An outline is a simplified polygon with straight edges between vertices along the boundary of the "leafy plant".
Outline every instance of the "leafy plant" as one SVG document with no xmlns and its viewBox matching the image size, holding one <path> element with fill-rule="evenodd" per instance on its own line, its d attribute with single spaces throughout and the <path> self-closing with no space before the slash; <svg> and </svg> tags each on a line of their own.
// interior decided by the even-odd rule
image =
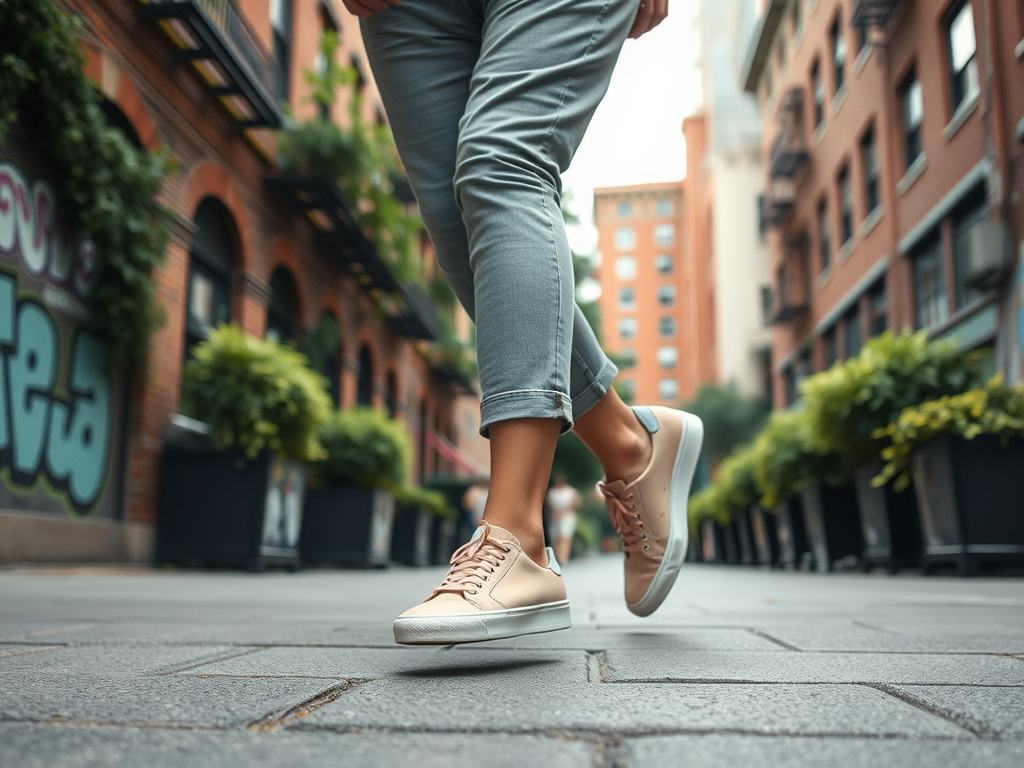
<svg viewBox="0 0 1024 768">
<path fill-rule="evenodd" d="M 401 508 L 417 508 L 438 516 L 453 519 L 458 518 L 458 512 L 449 502 L 445 494 L 439 491 L 426 489 L 417 485 L 405 485 L 399 491 L 396 497 L 396 501 Z"/>
<path fill-rule="evenodd" d="M 820 451 L 845 454 L 858 466 L 878 455 L 881 445 L 876 432 L 896 420 L 904 408 L 948 395 L 961 393 L 973 385 L 976 379 L 975 362 L 985 353 L 960 351 L 954 342 L 928 340 L 926 332 L 912 333 L 905 331 L 897 335 L 887 332 L 868 341 L 859 355 L 805 380 L 801 387 L 814 443 Z"/>
<path fill-rule="evenodd" d="M 364 407 L 354 407 L 335 412 L 320 428 L 319 437 L 327 455 L 313 465 L 317 480 L 326 485 L 370 485 L 380 487 L 400 497 L 410 468 L 412 449 L 410 440 L 401 422 L 388 416 L 382 411 Z"/>
<path fill-rule="evenodd" d="M 141 366 L 147 358 L 149 340 L 163 320 L 151 271 L 163 262 L 171 213 L 154 199 L 172 167 L 163 153 L 136 148 L 120 130 L 109 125 L 100 107 L 101 93 L 85 76 L 77 39 L 83 29 L 81 20 L 59 8 L 53 0 L 0 0 L 0 144 L 15 121 L 23 118 L 47 148 L 60 172 L 54 184 L 64 209 L 65 225 L 72 231 L 85 231 L 94 243 L 99 259 L 97 280 L 91 297 L 93 330 L 106 341 L 113 355 L 131 365 Z"/>
<path fill-rule="evenodd" d="M 908 470 L 911 454 L 916 447 L 940 435 L 954 435 L 970 440 L 982 434 L 997 435 L 1005 441 L 1013 437 L 1024 438 L 1024 385 L 1003 386 L 1001 376 L 997 375 L 984 387 L 905 408 L 894 422 L 876 433 L 876 438 L 888 440 L 892 443 L 881 450 L 881 457 L 886 462 L 881 473 L 871 482 L 878 487 L 895 478 L 895 488 L 900 491 L 909 485 L 910 477 Z"/>
<path fill-rule="evenodd" d="M 233 324 L 220 326 L 195 348 L 194 357 L 186 363 L 184 373 L 184 409 L 187 414 L 210 424 L 215 439 L 223 449 L 237 448 L 252 459 L 266 449 L 300 460 L 311 461 L 326 456 L 317 434 L 332 412 L 325 378 L 308 368 L 306 357 L 292 347 L 271 340 L 254 337 Z"/>
<path fill-rule="evenodd" d="M 764 508 L 771 510 L 780 502 L 821 481 L 837 486 L 848 480 L 849 474 L 846 461 L 839 454 L 820 450 L 814 443 L 810 416 L 807 411 L 777 411 L 772 414 L 766 427 L 757 435 L 753 446 L 755 483 L 761 495 L 761 503 Z"/>
<path fill-rule="evenodd" d="M 694 400 L 684 403 L 681 408 L 697 415 L 704 421 L 706 438 L 705 449 L 709 456 L 718 459 L 728 455 L 739 446 L 749 443 L 764 424 L 770 411 L 770 405 L 763 399 L 740 394 L 734 382 L 725 385 L 705 384 L 700 387 Z"/>
<path fill-rule="evenodd" d="M 688 504 L 688 517 L 689 527 L 695 531 L 704 519 L 713 519 L 723 524 L 728 523 L 731 515 L 727 492 L 724 485 L 717 483 L 711 483 L 690 497 Z"/>
<path fill-rule="evenodd" d="M 722 486 L 725 499 L 730 508 L 739 507 L 748 507 L 757 501 L 760 495 L 759 487 L 756 481 L 756 468 L 758 457 L 753 445 L 748 445 L 739 449 L 723 460 L 719 468 L 718 476 L 715 482 Z"/>
</svg>

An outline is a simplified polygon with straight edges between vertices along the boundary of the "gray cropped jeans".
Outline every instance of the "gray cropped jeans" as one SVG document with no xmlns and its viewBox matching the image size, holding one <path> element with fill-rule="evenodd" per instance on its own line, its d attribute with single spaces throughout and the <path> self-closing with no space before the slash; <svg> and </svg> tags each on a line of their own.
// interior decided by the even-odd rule
<svg viewBox="0 0 1024 768">
<path fill-rule="evenodd" d="M 606 393 L 617 372 L 575 303 L 572 261 L 560 210 L 561 174 L 568 166 L 602 97 L 636 12 L 637 0 L 403 0 L 398 4 L 360 23 L 367 53 L 406 170 L 440 266 L 469 315 L 475 320 L 481 399 L 481 435 L 496 421 L 532 417 L 562 419 L 566 430 Z"/>
</svg>

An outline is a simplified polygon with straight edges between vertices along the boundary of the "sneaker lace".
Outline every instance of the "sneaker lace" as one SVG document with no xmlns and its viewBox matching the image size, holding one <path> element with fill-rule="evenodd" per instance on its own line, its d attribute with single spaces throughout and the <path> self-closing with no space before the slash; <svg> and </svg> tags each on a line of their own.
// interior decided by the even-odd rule
<svg viewBox="0 0 1024 768">
<path fill-rule="evenodd" d="M 618 494 L 604 484 L 600 484 L 600 489 L 607 501 L 609 514 L 613 526 L 622 538 L 624 552 L 647 551 L 649 547 L 644 524 L 638 512 L 633 492 Z"/>
<path fill-rule="evenodd" d="M 494 572 L 500 562 L 505 560 L 507 553 L 511 551 L 509 546 L 491 537 L 491 526 L 485 521 L 481 524 L 484 530 L 479 536 L 463 545 L 453 554 L 451 560 L 452 567 L 441 584 L 434 590 L 429 599 L 446 592 L 475 595 Z"/>
</svg>

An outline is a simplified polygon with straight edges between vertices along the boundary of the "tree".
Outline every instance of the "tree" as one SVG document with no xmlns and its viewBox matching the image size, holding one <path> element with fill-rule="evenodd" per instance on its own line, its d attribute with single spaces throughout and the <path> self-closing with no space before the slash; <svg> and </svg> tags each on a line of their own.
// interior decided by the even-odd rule
<svg viewBox="0 0 1024 768">
<path fill-rule="evenodd" d="M 724 386 L 709 383 L 701 386 L 694 400 L 682 404 L 681 408 L 698 416 L 703 420 L 705 428 L 705 453 L 715 462 L 732 453 L 735 448 L 750 442 L 764 425 L 771 410 L 768 402 L 762 398 L 746 396 L 738 391 L 733 381 Z"/>
</svg>

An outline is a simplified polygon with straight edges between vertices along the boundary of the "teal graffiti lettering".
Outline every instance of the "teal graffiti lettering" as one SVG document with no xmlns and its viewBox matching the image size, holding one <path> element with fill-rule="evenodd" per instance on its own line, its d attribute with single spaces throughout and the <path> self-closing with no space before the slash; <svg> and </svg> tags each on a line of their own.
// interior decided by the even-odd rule
<svg viewBox="0 0 1024 768">
<path fill-rule="evenodd" d="M 0 275 L 0 347 L 6 348 L 13 344 L 14 338 L 14 321 L 16 286 L 14 279 L 6 275 Z M 10 433 L 8 421 L 8 411 L 6 399 L 7 385 L 6 367 L 0 360 L 0 451 L 8 448 L 10 444 Z"/>
<path fill-rule="evenodd" d="M 70 496 L 77 505 L 85 506 L 95 499 L 102 486 L 109 449 L 110 401 L 107 373 L 107 350 L 96 337 L 83 332 L 78 335 L 75 343 L 69 385 L 71 392 L 71 403 L 54 402 L 46 454 L 49 472 L 55 479 L 65 481 Z"/>
<path fill-rule="evenodd" d="M 13 467 L 21 473 L 34 474 L 39 470 L 42 458 L 56 368 L 56 333 L 51 319 L 39 305 L 25 302 L 19 307 L 16 350 L 8 357 L 8 371 L 10 390 L 10 407 L 13 444 Z"/>
</svg>

